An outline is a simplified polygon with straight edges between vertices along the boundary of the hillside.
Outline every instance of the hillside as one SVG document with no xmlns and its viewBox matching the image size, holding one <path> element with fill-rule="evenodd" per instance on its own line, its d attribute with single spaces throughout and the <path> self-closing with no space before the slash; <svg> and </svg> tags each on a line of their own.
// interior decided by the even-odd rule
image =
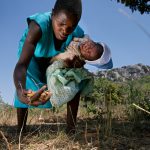
<svg viewBox="0 0 150 150">
<path fill-rule="evenodd" d="M 124 81 L 138 79 L 144 76 L 146 76 L 150 75 L 150 66 L 141 64 L 134 64 L 136 65 L 132 65 L 124 66 L 120 68 L 116 68 L 109 70 L 104 71 L 100 71 L 96 73 L 96 76 L 109 79 L 113 81 Z"/>
</svg>

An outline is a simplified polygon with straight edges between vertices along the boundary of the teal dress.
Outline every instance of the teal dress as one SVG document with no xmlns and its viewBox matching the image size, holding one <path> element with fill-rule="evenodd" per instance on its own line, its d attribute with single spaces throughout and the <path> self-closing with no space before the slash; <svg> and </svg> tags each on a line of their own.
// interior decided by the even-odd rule
<svg viewBox="0 0 150 150">
<path fill-rule="evenodd" d="M 41 58 L 50 58 L 64 51 L 74 37 L 82 37 L 84 36 L 84 32 L 78 25 L 76 28 L 73 32 L 73 33 L 69 35 L 67 39 L 62 45 L 60 50 L 58 52 L 55 48 L 53 36 L 53 29 L 51 23 L 51 13 L 49 12 L 45 12 L 47 13 L 38 13 L 27 18 L 27 20 L 28 24 L 31 20 L 34 20 L 40 27 L 42 32 L 42 36 L 38 43 L 37 43 L 34 55 L 31 60 L 27 71 L 26 80 L 26 89 L 30 89 L 34 91 L 36 91 L 44 85 L 46 84 L 46 76 L 45 71 L 43 74 L 43 71 L 41 67 L 41 61 L 40 63 Z M 34 107 L 23 103 L 19 100 L 16 93 L 15 92 L 14 101 L 14 107 L 19 108 L 25 108 Z M 22 48 L 28 32 L 28 28 L 27 28 L 24 33 L 19 43 L 18 56 L 19 58 L 22 51 Z M 39 105 L 38 108 L 51 108 L 52 106 L 49 100 L 47 103 L 43 105 Z"/>
</svg>

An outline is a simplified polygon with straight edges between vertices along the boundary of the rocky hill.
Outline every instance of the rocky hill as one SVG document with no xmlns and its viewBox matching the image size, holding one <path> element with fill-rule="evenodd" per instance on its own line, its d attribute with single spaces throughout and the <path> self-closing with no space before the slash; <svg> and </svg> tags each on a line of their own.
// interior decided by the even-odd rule
<svg viewBox="0 0 150 150">
<path fill-rule="evenodd" d="M 141 64 L 134 64 L 136 65 L 132 65 L 124 66 L 120 68 L 115 68 L 110 70 L 104 71 L 100 71 L 96 73 L 96 76 L 109 79 L 113 81 L 121 81 L 132 80 L 140 78 L 144 76 L 150 75 L 150 66 Z"/>
</svg>

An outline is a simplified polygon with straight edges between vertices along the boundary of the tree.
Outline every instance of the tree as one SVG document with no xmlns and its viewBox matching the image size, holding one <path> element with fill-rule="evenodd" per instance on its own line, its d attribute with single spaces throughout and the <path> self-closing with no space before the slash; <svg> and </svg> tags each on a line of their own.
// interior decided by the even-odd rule
<svg viewBox="0 0 150 150">
<path fill-rule="evenodd" d="M 1 91 L 0 93 L 0 104 L 3 103 L 3 100 L 1 96 Z"/>
<path fill-rule="evenodd" d="M 121 3 L 130 8 L 132 11 L 133 12 L 138 10 L 141 14 L 146 13 L 150 14 L 148 13 L 150 13 L 150 0 L 117 0 L 118 3 Z"/>
</svg>

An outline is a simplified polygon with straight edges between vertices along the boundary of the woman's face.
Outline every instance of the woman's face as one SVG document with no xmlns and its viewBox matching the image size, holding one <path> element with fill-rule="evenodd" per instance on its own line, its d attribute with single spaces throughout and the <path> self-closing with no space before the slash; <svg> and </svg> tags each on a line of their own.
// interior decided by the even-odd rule
<svg viewBox="0 0 150 150">
<path fill-rule="evenodd" d="M 98 45 L 92 41 L 90 40 L 88 40 L 84 42 L 79 45 L 80 52 L 83 58 L 86 60 L 92 61 L 97 59 L 100 58 L 100 53 L 98 47 Z"/>
<path fill-rule="evenodd" d="M 69 34 L 71 34 L 77 25 L 78 22 L 75 16 L 68 13 L 68 12 L 62 10 L 56 13 L 53 11 L 52 19 L 52 23 L 54 34 L 56 38 L 56 39 L 61 40 L 66 40 Z"/>
</svg>

